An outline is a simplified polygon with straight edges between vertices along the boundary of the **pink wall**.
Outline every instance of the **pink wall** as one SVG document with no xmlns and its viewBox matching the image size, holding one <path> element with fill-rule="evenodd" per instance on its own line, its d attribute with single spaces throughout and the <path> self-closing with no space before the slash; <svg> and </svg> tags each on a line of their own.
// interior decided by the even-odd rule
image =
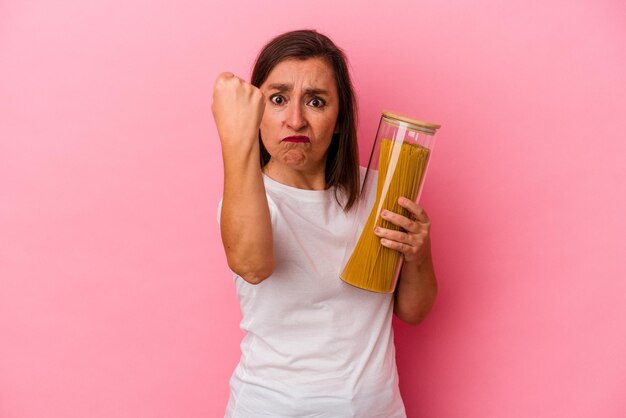
<svg viewBox="0 0 626 418">
<path fill-rule="evenodd" d="M 430 318 L 416 329 L 396 323 L 401 386 L 410 417 L 476 418 L 527 417 L 626 417 L 626 267 L 626 186 L 626 8 L 623 1 L 387 1 L 375 8 L 356 1 L 241 1 L 227 7 L 196 0 L 176 3 L 157 0 L 30 2 L 4 0 L 0 7 L 0 418 L 217 417 L 223 413 L 229 376 L 238 358 L 238 305 L 221 248 L 214 211 L 222 190 L 220 149 L 210 112 L 211 83 L 220 70 L 230 70 L 247 77 L 256 52 L 271 36 L 288 29 L 312 26 L 330 35 L 348 52 L 360 101 L 360 135 L 365 145 L 373 138 L 380 110 L 389 108 L 443 124 L 422 201 L 433 220 L 433 241 L 441 294 Z"/>
</svg>

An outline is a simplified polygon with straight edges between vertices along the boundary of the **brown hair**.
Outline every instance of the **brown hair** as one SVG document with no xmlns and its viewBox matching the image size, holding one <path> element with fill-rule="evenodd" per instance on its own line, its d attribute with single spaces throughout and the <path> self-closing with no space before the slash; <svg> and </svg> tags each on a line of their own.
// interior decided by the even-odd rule
<svg viewBox="0 0 626 418">
<path fill-rule="evenodd" d="M 327 188 L 336 187 L 335 197 L 341 205 L 336 192 L 340 190 L 345 193 L 346 199 L 343 207 L 346 212 L 353 206 L 359 197 L 360 191 L 358 152 L 358 147 L 356 135 L 357 113 L 356 101 L 347 66 L 347 60 L 343 51 L 334 44 L 328 37 L 313 30 L 298 30 L 285 33 L 276 37 L 263 47 L 255 63 L 251 78 L 251 84 L 257 87 L 261 86 L 275 66 L 286 59 L 294 59 L 305 60 L 311 58 L 322 58 L 326 60 L 333 70 L 339 98 L 339 109 L 337 123 L 337 133 L 333 135 L 327 154 L 325 175 Z M 261 153 L 261 159 L 260 163 L 262 167 L 268 163 L 270 156 L 263 144 L 259 133 L 259 141 Z"/>
</svg>

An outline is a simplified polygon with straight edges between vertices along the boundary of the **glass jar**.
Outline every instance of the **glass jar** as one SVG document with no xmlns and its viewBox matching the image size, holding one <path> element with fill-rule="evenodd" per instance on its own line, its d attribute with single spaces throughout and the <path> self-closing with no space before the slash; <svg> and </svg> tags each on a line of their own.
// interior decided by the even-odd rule
<svg viewBox="0 0 626 418">
<path fill-rule="evenodd" d="M 391 294 L 395 289 L 403 259 L 402 253 L 382 246 L 379 237 L 373 233 L 375 227 L 397 230 L 402 229 L 385 220 L 380 215 L 384 209 L 410 218 L 411 214 L 398 204 L 398 197 L 406 197 L 418 203 L 423 186 L 429 160 L 433 149 L 435 132 L 441 126 L 388 112 L 383 112 L 372 149 L 362 189 L 363 198 L 375 195 L 375 200 L 363 227 L 356 231 L 356 235 L 353 240 L 354 245 L 350 255 L 340 275 L 341 279 L 347 283 L 371 291 Z"/>
</svg>

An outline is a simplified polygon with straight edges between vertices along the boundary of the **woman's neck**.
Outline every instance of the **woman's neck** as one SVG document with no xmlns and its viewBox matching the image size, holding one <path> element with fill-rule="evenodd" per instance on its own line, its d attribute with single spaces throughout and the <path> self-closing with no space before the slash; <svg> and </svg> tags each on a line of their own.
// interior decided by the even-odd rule
<svg viewBox="0 0 626 418">
<path fill-rule="evenodd" d="M 310 171 L 302 170 L 297 170 L 291 169 L 282 165 L 276 164 L 271 160 L 263 167 L 262 171 L 270 178 L 282 184 L 301 189 L 308 190 L 326 190 L 326 183 L 324 167 L 320 169 Z"/>
</svg>

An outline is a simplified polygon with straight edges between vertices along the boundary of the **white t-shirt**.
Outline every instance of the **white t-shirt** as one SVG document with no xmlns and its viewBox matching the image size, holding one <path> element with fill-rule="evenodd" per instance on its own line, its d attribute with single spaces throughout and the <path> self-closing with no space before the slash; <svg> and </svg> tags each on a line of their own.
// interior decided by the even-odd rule
<svg viewBox="0 0 626 418">
<path fill-rule="evenodd" d="M 234 273 L 234 280 L 243 316 L 241 327 L 246 333 L 241 344 L 242 355 L 230 381 L 231 392 L 226 412 L 226 418 L 272 417 L 383 418 L 407 417 L 399 391 L 392 329 L 393 295 L 368 292 L 345 283 L 338 277 L 344 261 L 346 244 L 355 234 L 356 221 L 363 225 L 374 200 L 375 186 L 370 188 L 372 195 L 361 201 L 361 210 L 352 210 L 347 215 L 336 202 L 333 190 L 317 191 L 299 189 L 283 185 L 264 175 L 264 181 L 271 215 L 276 266 L 273 275 L 257 285 L 250 284 Z"/>
</svg>

